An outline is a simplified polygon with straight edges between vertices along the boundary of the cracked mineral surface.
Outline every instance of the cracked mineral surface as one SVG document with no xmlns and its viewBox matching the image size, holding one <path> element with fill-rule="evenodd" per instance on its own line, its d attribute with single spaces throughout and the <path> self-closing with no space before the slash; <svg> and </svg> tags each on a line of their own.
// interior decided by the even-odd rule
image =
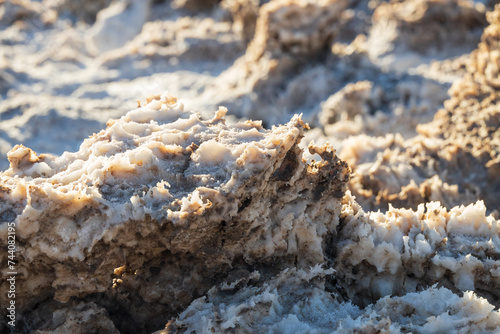
<svg viewBox="0 0 500 334">
<path fill-rule="evenodd" d="M 0 333 L 156 333 L 498 333 L 500 329 L 500 106 L 500 5 L 490 0 L 319 0 L 90 0 L 0 0 L 0 296 Z M 15 285 L 7 268 L 13 232 L 15 236 Z M 15 300 L 15 327 L 7 307 Z"/>
</svg>

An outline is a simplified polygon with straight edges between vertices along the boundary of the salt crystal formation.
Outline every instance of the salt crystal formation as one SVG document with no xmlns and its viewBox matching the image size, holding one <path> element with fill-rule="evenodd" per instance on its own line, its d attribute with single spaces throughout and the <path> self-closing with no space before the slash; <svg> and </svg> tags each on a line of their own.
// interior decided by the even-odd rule
<svg viewBox="0 0 500 334">
<path fill-rule="evenodd" d="M 452 330 L 472 318 L 469 330 L 496 330 L 500 325 L 498 311 L 493 311 L 500 298 L 496 287 L 500 282 L 500 222 L 488 215 L 482 202 L 448 211 L 437 203 L 429 203 L 416 211 L 392 208 L 386 213 L 364 212 L 345 188 L 350 172 L 346 164 L 338 159 L 329 146 L 309 145 L 310 153 L 321 155 L 321 161 L 306 163 L 298 146 L 305 126 L 298 116 L 285 125 L 264 131 L 260 121 L 249 121 L 229 126 L 224 123 L 225 108 L 220 108 L 213 119 L 204 122 L 195 114 L 183 111 L 182 105 L 172 96 L 164 95 L 140 102 L 140 107 L 118 120 L 109 121 L 107 128 L 84 141 L 79 151 L 60 156 L 38 155 L 28 148 L 18 145 L 9 154 L 10 168 L 0 175 L 2 184 L 1 197 L 2 237 L 6 240 L 8 222 L 15 222 L 18 240 L 19 274 L 16 281 L 18 310 L 25 313 L 20 326 L 25 330 L 43 333 L 102 329 L 107 332 L 152 331 L 167 325 L 166 332 L 212 329 L 216 331 L 249 330 L 253 328 L 276 331 L 348 330 Z M 448 301 L 418 312 L 419 305 L 444 295 Z M 3 280 L 1 293 L 6 293 L 8 286 Z M 4 246 L 1 256 L 4 261 L 8 255 Z M 438 282 L 445 288 L 428 288 Z M 460 299 L 458 292 L 473 290 L 469 292 Z M 166 322 L 180 312 L 178 319 Z"/>
<path fill-rule="evenodd" d="M 449 332 L 468 333 L 472 332 L 493 333 L 499 329 L 500 313 L 484 299 L 471 292 L 466 292 L 462 298 L 447 289 L 432 287 L 419 293 L 410 293 L 401 297 L 384 297 L 376 303 L 362 310 L 352 303 L 338 300 L 325 290 L 324 277 L 331 274 L 331 271 L 315 267 L 308 271 L 292 269 L 283 272 L 262 286 L 252 285 L 252 276 L 240 284 L 245 288 L 236 289 L 232 285 L 210 290 L 206 298 L 200 298 L 195 301 L 173 322 L 168 324 L 166 330 L 156 333 L 161 334 L 175 332 L 228 332 L 239 331 L 243 332 L 320 333 L 330 333 L 334 331 L 338 333 L 394 333 L 409 332 L 426 333 Z"/>
<path fill-rule="evenodd" d="M 402 2 L 383 3 L 375 9 L 372 17 L 373 25 L 368 41 L 368 52 L 372 60 L 385 67 L 389 67 L 399 71 L 405 71 L 405 68 L 411 67 L 423 62 L 428 55 L 440 59 L 451 57 L 449 52 L 453 53 L 457 52 L 457 48 L 466 48 L 471 42 L 475 43 L 482 32 L 485 21 L 484 16 L 471 1 L 451 1 L 411 0 Z"/>
<path fill-rule="evenodd" d="M 420 203 L 438 200 L 451 209 L 455 205 L 472 203 L 477 199 L 483 199 L 490 210 L 498 209 L 500 202 L 498 194 L 500 190 L 500 109 L 497 103 L 500 95 L 498 55 L 500 51 L 500 6 L 495 11 L 488 13 L 487 17 L 490 24 L 485 30 L 478 48 L 472 53 L 467 65 L 468 71 L 463 79 L 456 81 L 450 89 L 450 99 L 444 102 L 444 107 L 435 116 L 432 122 L 416 127 L 420 135 L 405 141 L 400 137 L 389 136 L 372 141 L 373 150 L 359 147 L 357 139 L 351 139 L 351 143 L 347 144 L 345 158 L 351 163 L 358 166 L 355 170 L 358 176 L 351 182 L 353 191 L 366 208 L 382 207 L 387 208 L 388 203 L 401 207 L 415 207 Z"/>
<path fill-rule="evenodd" d="M 1 175 L 1 198 L 2 240 L 7 240 L 7 223 L 15 221 L 18 238 L 18 269 L 16 301 L 20 311 L 33 308 L 40 310 L 53 300 L 66 303 L 75 298 L 99 304 L 116 304 L 119 321 L 126 319 L 128 314 L 137 330 L 158 327 L 215 284 L 228 278 L 235 279 L 255 266 L 269 268 L 268 275 L 290 266 L 306 267 L 323 262 L 326 235 L 334 235 L 349 172 L 347 165 L 338 159 L 329 146 L 310 146 L 310 151 L 322 156 L 321 162 L 305 163 L 298 145 L 305 126 L 298 116 L 285 125 L 266 132 L 259 121 L 249 121 L 231 126 L 224 125 L 225 108 L 221 108 L 211 121 L 201 121 L 196 114 L 184 112 L 181 104 L 173 97 L 163 96 L 152 100 L 118 120 L 108 122 L 108 128 L 84 141 L 77 153 L 66 153 L 59 157 L 37 155 L 27 147 L 17 146 L 9 154 L 10 168 Z M 32 320 L 28 315 L 24 325 L 26 330 L 34 330 Z M 4 280 L 1 287 L 3 294 L 9 287 Z M 6 261 L 6 248 L 2 248 L 1 259 Z"/>
<path fill-rule="evenodd" d="M 347 297 L 358 305 L 367 305 L 384 296 L 418 291 L 437 283 L 454 291 L 475 291 L 497 307 L 500 303 L 500 294 L 496 287 L 500 282 L 500 262 L 498 258 L 500 247 L 500 222 L 493 217 L 486 215 L 486 208 L 482 201 L 466 206 L 455 207 L 448 211 L 437 202 L 431 202 L 419 205 L 418 210 L 392 208 L 384 214 L 379 212 L 363 213 L 353 199 L 348 195 L 343 198 L 346 202 L 341 219 L 342 223 L 338 227 L 339 238 L 331 246 L 330 250 L 335 256 L 335 267 L 339 283 Z"/>
<path fill-rule="evenodd" d="M 266 104 L 272 103 L 280 89 L 281 83 L 289 79 L 294 73 L 294 68 L 307 61 L 311 61 L 320 56 L 322 52 L 340 32 L 340 28 L 344 22 L 341 18 L 343 10 L 349 5 L 347 0 L 336 1 L 326 0 L 319 1 L 297 0 L 279 0 L 266 3 L 260 8 L 253 39 L 250 43 L 244 55 L 239 59 L 217 79 L 217 84 L 223 87 L 230 104 L 243 101 L 252 100 L 252 110 L 239 110 L 239 116 L 244 116 L 251 113 L 252 117 L 261 119 L 266 118 L 269 108 Z"/>
<path fill-rule="evenodd" d="M 491 1 L 455 1 L 253 0 L 89 1 L 84 4 L 73 0 L 0 1 L 0 40 L 3 46 L 0 65 L 0 119 L 0 151 L 8 155 L 9 168 L 0 174 L 0 261 L 6 264 L 8 224 L 16 225 L 16 332 L 41 333 L 172 333 L 176 332 L 391 333 L 496 333 L 500 331 L 500 195 L 500 6 Z M 185 92 L 190 112 L 171 94 L 152 96 L 127 113 L 130 96 L 149 96 L 149 85 Z M 4 297 L 11 286 L 3 270 L 0 292 Z M 8 300 L 2 297 L 0 316 L 5 316 Z M 71 16 L 78 24 L 63 22 L 56 16 Z M 105 129 L 80 142 L 112 118 Z M 130 29 L 118 35 L 114 23 Z M 0 332 L 10 331 L 2 321 Z"/>
</svg>

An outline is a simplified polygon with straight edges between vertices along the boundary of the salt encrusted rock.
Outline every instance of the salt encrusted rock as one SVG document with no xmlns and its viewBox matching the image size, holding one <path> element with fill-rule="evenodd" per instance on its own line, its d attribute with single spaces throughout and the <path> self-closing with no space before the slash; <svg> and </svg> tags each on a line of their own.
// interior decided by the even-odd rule
<svg viewBox="0 0 500 334">
<path fill-rule="evenodd" d="M 479 48 L 472 53 L 467 67 L 468 71 L 464 78 L 455 82 L 450 90 L 450 98 L 444 104 L 444 108 L 437 112 L 432 122 L 416 128 L 421 135 L 406 141 L 396 136 L 388 136 L 384 139 L 373 140 L 371 144 L 376 150 L 369 151 L 359 143 L 366 143 L 366 138 L 353 139 L 350 144 L 344 145 L 342 155 L 354 168 L 356 177 L 351 180 L 351 190 L 366 209 L 387 208 L 389 202 L 396 206 L 416 209 L 419 203 L 439 200 L 449 209 L 456 205 L 473 203 L 478 199 L 484 200 L 489 211 L 500 208 L 500 159 L 500 109 L 498 103 L 500 99 L 500 85 L 498 81 L 500 44 L 500 6 L 498 5 L 487 15 L 490 25 L 485 29 Z"/>
<path fill-rule="evenodd" d="M 446 208 L 452 208 L 457 205 L 474 203 L 478 199 L 479 187 L 473 184 L 463 188 L 464 181 L 458 174 L 450 174 L 441 160 L 436 159 L 439 151 L 443 144 L 442 140 L 418 137 L 406 140 L 400 135 L 389 134 L 383 137 L 374 138 L 363 135 L 347 139 L 343 144 L 341 152 L 343 158 L 353 167 L 354 175 L 349 184 L 350 189 L 364 209 L 368 211 L 380 209 L 387 210 L 389 203 L 395 207 L 417 209 L 419 204 L 431 201 L 440 201 Z"/>
<path fill-rule="evenodd" d="M 500 283 L 500 221 L 486 215 L 486 208 L 482 200 L 466 207 L 462 206 L 448 210 L 436 202 L 421 204 L 417 210 L 391 208 L 387 213 L 373 212 L 364 213 L 348 192 L 344 199 L 344 207 L 338 231 L 338 239 L 331 245 L 334 258 L 337 279 L 336 283 L 343 288 L 348 299 L 359 305 L 367 305 L 382 297 L 390 295 L 400 295 L 417 291 L 437 283 L 455 292 L 462 291 L 474 291 L 497 307 L 500 306 L 500 291 L 496 288 Z"/>
<path fill-rule="evenodd" d="M 317 266 L 308 270 L 287 269 L 272 279 L 259 282 L 260 273 L 256 271 L 238 279 L 212 288 L 205 297 L 196 300 L 160 333 L 213 331 L 218 332 L 250 331 L 341 333 L 361 332 L 365 333 L 432 332 L 477 332 L 494 333 L 500 329 L 500 313 L 496 309 L 500 304 L 500 294 L 497 288 L 500 282 L 500 222 L 485 214 L 486 210 L 482 201 L 467 207 L 457 207 L 448 211 L 435 202 L 420 206 L 417 211 L 406 209 L 392 209 L 385 214 L 378 212 L 364 212 L 347 192 L 336 238 L 332 239 L 326 248 L 327 258 L 334 267 L 335 271 Z"/>
<path fill-rule="evenodd" d="M 339 20 L 342 10 L 346 8 L 349 2 L 348 0 L 335 1 L 329 0 L 312 1 L 308 0 L 274 0 L 262 6 L 259 15 L 254 39 L 248 50 L 249 56 L 253 59 L 259 59 L 269 52 L 272 58 L 279 58 L 284 54 L 302 57 L 314 56 L 319 52 L 329 46 L 332 41 L 339 32 Z"/>
<path fill-rule="evenodd" d="M 397 133 L 408 139 L 417 135 L 416 129 L 417 125 L 431 121 L 436 111 L 448 97 L 445 87 L 431 80 L 409 79 L 395 84 L 393 89 L 385 89 L 380 85 L 376 85 L 370 81 L 361 81 L 349 84 L 327 99 L 322 105 L 319 115 L 319 121 L 328 138 L 336 139 L 335 144 L 340 140 L 349 138 L 350 136 L 363 134 L 376 137 L 392 133 Z M 338 148 L 343 147 L 339 142 Z"/>
<path fill-rule="evenodd" d="M 463 80 L 457 81 L 450 90 L 451 98 L 445 102 L 445 108 L 437 113 L 433 122 L 417 129 L 425 136 L 443 138 L 443 144 L 439 149 L 439 157 L 445 161 L 447 168 L 459 179 L 465 177 L 464 187 L 475 187 L 478 197 L 484 199 L 488 207 L 495 209 L 500 208 L 500 198 L 497 194 L 500 190 L 500 43 L 500 5 L 497 5 L 494 11 L 488 13 L 487 17 L 490 24 L 485 30 L 481 42 L 476 50 L 472 53 L 468 68 L 468 73 Z"/>
<path fill-rule="evenodd" d="M 0 237 L 5 240 L 5 222 L 17 222 L 20 261 L 17 284 L 21 332 L 146 332 L 162 328 L 172 316 L 182 315 L 170 322 L 168 328 L 234 330 L 255 327 L 263 330 L 393 332 L 499 332 L 499 280 L 499 220 L 485 214 L 499 207 L 499 81 L 499 8 L 488 14 L 490 24 L 478 49 L 466 63 L 464 56 L 416 68 L 411 77 L 381 70 L 387 57 L 396 56 L 396 71 L 414 55 L 428 60 L 461 53 L 454 31 L 464 28 L 465 46 L 471 48 L 480 28 L 474 17 L 483 15 L 482 5 L 448 1 L 411 1 L 383 4 L 373 21 L 376 26 L 369 35 L 371 11 L 365 2 L 277 0 L 262 8 L 260 37 L 252 43 L 246 56 L 220 78 L 210 81 L 217 95 L 238 93 L 252 101 L 239 114 L 273 123 L 282 110 L 297 110 L 307 100 L 317 107 L 324 100 L 322 128 L 315 129 L 335 139 L 350 131 L 383 137 L 356 136 L 335 145 L 356 171 L 349 184 L 364 212 L 349 194 L 340 205 L 335 197 L 342 197 L 345 178 L 335 179 L 335 173 L 346 169 L 330 152 L 314 146 L 311 151 L 325 154 L 322 162 L 306 166 L 297 145 L 304 125 L 297 119 L 268 133 L 255 121 L 227 127 L 220 118 L 204 122 L 178 109 L 174 98 L 165 97 L 141 103 L 142 116 L 137 111 L 109 124 L 109 128 L 85 142 L 80 151 L 53 158 L 19 146 L 9 154 L 11 168 L 0 176 Z M 178 56 L 201 72 L 198 60 L 232 60 L 245 46 L 236 24 L 218 21 L 217 14 L 205 19 L 194 16 L 177 19 L 175 10 L 164 23 L 165 6 L 155 1 L 157 7 L 140 35 L 127 45 L 96 60 L 119 74 L 116 78 L 104 70 L 100 79 L 134 77 L 144 65 L 151 74 L 172 68 Z M 118 99 L 95 99 L 85 108 L 74 98 L 87 93 L 87 101 L 115 88 L 104 83 L 80 88 L 70 97 L 61 97 L 82 83 L 72 81 L 67 87 L 49 85 L 59 96 L 22 93 L 19 88 L 1 104 L 4 133 L 0 134 L 0 150 L 39 131 L 56 143 L 64 132 L 47 130 L 63 112 L 72 126 L 82 115 L 68 114 L 69 109 L 108 115 L 106 109 L 117 109 Z M 21 15 L 3 15 L 0 21 L 21 28 L 23 14 L 38 25 L 40 2 L 10 1 L 5 8 Z M 53 50 L 27 62 L 39 64 L 71 60 L 83 65 L 77 53 L 66 52 L 80 44 L 57 42 Z M 417 123 L 433 113 L 444 88 L 468 67 L 468 74 L 451 88 L 451 97 L 432 123 L 417 128 L 421 135 L 409 140 Z M 392 53 L 381 53 L 373 47 L 385 23 L 397 25 Z M 251 159 L 252 153 L 237 155 L 239 145 L 277 154 L 238 167 L 238 159 Z M 24 86 L 26 80 L 12 69 L 18 50 L 8 51 L 4 69 Z M 247 2 L 251 10 L 233 18 L 252 31 L 254 3 Z M 25 37 L 12 28 L 5 40 L 14 45 Z M 443 49 L 428 36 L 444 30 Z M 437 28 L 441 17 L 449 17 L 454 27 Z M 427 115 L 419 110 L 425 101 L 431 101 Z M 275 136 L 288 144 L 272 148 Z M 5 244 L 0 244 L 0 261 L 5 262 Z M 387 209 L 386 213 L 368 212 L 371 207 Z M 390 112 L 375 119 L 379 107 Z M 274 19 L 280 17 L 297 16 L 296 20 Z M 408 121 L 408 128 L 392 126 Z M 182 139 L 178 146 L 164 144 Z M 78 125 L 77 133 L 84 132 L 85 125 Z M 241 173 L 236 184 L 230 177 Z M 40 114 L 40 104 L 50 111 Z M 200 87 L 200 101 L 207 98 Z M 432 34 L 419 33 L 428 27 Z M 0 332 L 8 331 L 2 322 Z M 195 4 L 201 1 L 176 1 Z"/>
<path fill-rule="evenodd" d="M 38 155 L 28 148 L 18 145 L 9 153 L 10 169 L 0 174 L 1 261 L 6 262 L 7 222 L 16 222 L 17 258 L 16 303 L 20 316 L 26 309 L 41 307 L 53 298 L 61 303 L 77 298 L 115 309 L 114 313 L 129 314 L 135 330 L 156 329 L 215 284 L 229 276 L 238 279 L 238 272 L 265 266 L 270 276 L 289 266 L 307 267 L 324 261 L 324 238 L 335 235 L 349 169 L 328 146 L 310 146 L 310 152 L 321 155 L 322 161 L 307 164 L 298 145 L 305 126 L 298 115 L 286 125 L 264 130 L 260 121 L 249 121 L 228 126 L 224 122 L 225 108 L 220 108 L 212 120 L 202 122 L 196 114 L 184 112 L 182 104 L 172 97 L 165 95 L 140 103 L 140 107 L 118 120 L 108 122 L 108 127 L 83 142 L 79 151 L 59 156 Z M 1 292 L 5 293 L 8 283 L 2 279 Z"/>
<path fill-rule="evenodd" d="M 337 329 L 340 323 L 345 326 L 344 322 L 361 315 L 359 308 L 351 303 L 341 303 L 325 289 L 325 276 L 332 275 L 333 270 L 324 270 L 319 265 L 307 270 L 287 269 L 272 279 L 262 284 L 256 284 L 255 280 L 259 278 L 259 272 L 255 271 L 244 279 L 215 287 L 208 292 L 207 296 L 196 300 L 173 322 L 167 325 L 166 330 L 159 333 L 191 332 L 198 333 L 208 332 L 223 333 L 239 332 L 244 333 L 308 333 L 312 332 L 327 333 Z"/>
<path fill-rule="evenodd" d="M 256 271 L 245 279 L 211 289 L 206 297 L 197 299 L 174 321 L 169 323 L 164 331 L 160 331 L 154 334 L 182 332 L 191 333 L 213 332 L 220 333 L 249 332 L 296 333 L 391 333 L 412 332 L 421 333 L 452 332 L 469 333 L 473 332 L 492 333 L 498 331 L 500 324 L 500 313 L 486 300 L 471 292 L 466 292 L 462 298 L 445 288 L 432 287 L 418 293 L 410 293 L 400 297 L 384 297 L 375 304 L 361 310 L 350 302 L 343 302 L 339 294 L 328 292 L 325 276 L 336 276 L 331 270 L 325 270 L 317 266 L 307 271 L 293 269 L 285 271 L 262 285 L 255 284 L 252 280 L 259 276 Z"/>
</svg>

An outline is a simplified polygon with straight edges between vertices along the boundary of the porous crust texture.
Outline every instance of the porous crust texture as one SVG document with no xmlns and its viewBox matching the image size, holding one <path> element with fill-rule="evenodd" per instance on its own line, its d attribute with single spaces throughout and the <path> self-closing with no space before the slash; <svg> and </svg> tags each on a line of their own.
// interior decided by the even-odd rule
<svg viewBox="0 0 500 334">
<path fill-rule="evenodd" d="M 372 144 L 374 149 L 369 153 L 372 157 L 362 156 L 369 151 L 358 145 L 362 138 L 354 139 L 346 145 L 344 158 L 355 167 L 355 177 L 350 181 L 351 189 L 365 209 L 387 209 L 389 203 L 397 207 L 410 207 L 416 209 L 419 204 L 439 199 L 449 210 L 457 205 L 474 203 L 478 199 L 483 200 L 492 212 L 500 207 L 500 198 L 498 194 L 500 190 L 500 106 L 499 60 L 500 46 L 500 6 L 497 5 L 493 11 L 487 13 L 489 26 L 485 29 L 477 50 L 473 51 L 467 63 L 467 71 L 462 79 L 456 81 L 449 90 L 450 98 L 444 102 L 444 107 L 437 112 L 431 122 L 417 126 L 419 136 L 406 140 L 399 136 L 390 135 L 374 140 Z M 323 117 L 332 117 L 326 112 Z"/>
<path fill-rule="evenodd" d="M 176 98 L 165 95 L 140 102 L 140 107 L 118 120 L 109 121 L 107 128 L 84 141 L 79 151 L 58 156 L 38 155 L 28 148 L 17 145 L 9 154 L 10 168 L 1 175 L 1 194 L 2 240 L 7 240 L 7 222 L 15 222 L 17 235 L 18 272 L 16 301 L 20 312 L 53 299 L 65 303 L 73 299 L 94 301 L 99 304 L 119 303 L 139 331 L 163 323 L 232 272 L 240 269 L 244 271 L 255 265 L 269 267 L 271 273 L 292 265 L 302 268 L 322 262 L 324 257 L 324 236 L 334 234 L 349 173 L 347 165 L 336 157 L 331 147 L 310 145 L 310 152 L 321 156 L 321 161 L 306 163 L 298 146 L 305 126 L 298 115 L 287 124 L 266 131 L 259 121 L 248 121 L 227 127 L 224 120 L 225 108 L 220 108 L 213 119 L 203 122 L 196 114 L 185 112 Z M 1 259 L 7 261 L 7 246 L 2 246 Z M 4 280 L 0 288 L 5 294 L 9 284 Z M 27 322 L 25 329 L 32 330 Z"/>
<path fill-rule="evenodd" d="M 78 150 L 60 155 L 38 154 L 28 147 L 0 144 L 2 152 L 8 152 L 9 168 L 0 174 L 0 262 L 7 263 L 9 226 L 16 229 L 16 331 L 34 333 L 175 333 L 179 332 L 386 333 L 500 333 L 500 221 L 498 216 L 500 185 L 500 4 L 493 8 L 492 2 L 420 0 L 398 1 L 303 0 L 235 1 L 168 1 L 169 15 L 160 1 L 115 3 L 98 15 L 96 25 L 125 22 L 137 31 L 120 43 L 113 29 L 99 29 L 98 41 L 111 37 L 117 45 L 102 44 L 105 53 L 94 59 L 99 69 L 115 70 L 126 78 L 143 66 L 155 64 L 150 82 L 171 66 L 231 60 L 217 76 L 195 76 L 203 82 L 196 86 L 196 99 L 227 100 L 233 117 L 243 116 L 264 121 L 226 119 L 225 106 L 208 116 L 186 111 L 182 102 L 168 93 L 138 101 L 138 107 L 120 118 L 110 120 L 105 129 L 84 140 Z M 2 103 L 2 138 L 22 138 L 18 122 L 29 119 L 34 132 L 50 125 L 53 99 L 33 93 L 14 95 Z M 7 27 L 7 41 L 21 43 L 17 31 L 31 31 L 25 24 L 51 25 L 58 11 L 57 4 L 70 6 L 74 1 L 52 1 L 51 11 L 44 11 L 39 2 L 25 0 L 0 2 L 0 25 Z M 83 109 L 107 118 L 120 100 L 97 98 L 112 86 L 81 88 L 59 100 L 57 108 L 79 107 L 78 95 L 90 103 Z M 1 87 L 16 87 L 13 81 L 23 75 L 1 64 Z M 61 43 L 56 57 L 78 59 L 70 44 Z M 303 117 L 316 127 L 311 131 L 296 111 L 309 109 L 319 107 Z M 0 292 L 4 297 L 11 286 L 3 270 Z M 65 129 L 48 133 L 50 143 L 64 137 Z M 176 77 L 184 83 L 194 84 L 191 75 L 183 71 Z M 1 298 L 0 315 L 4 317 L 9 299 Z M 91 125 L 68 126 L 74 132 L 83 132 Z M 52 59 L 49 51 L 37 60 L 40 64 Z M 101 73 L 98 81 L 111 80 L 110 72 Z M 0 333 L 10 330 L 5 323 L 0 323 Z M 107 8 L 105 0 L 90 2 Z M 264 125 L 285 123 L 266 130 Z M 186 14 L 200 9 L 204 15 Z M 86 5 L 81 13 L 93 13 Z M 294 111 L 280 113 L 278 107 Z M 6 52 L 11 59 L 15 48 Z M 155 20 L 167 14 L 168 20 Z"/>
</svg>

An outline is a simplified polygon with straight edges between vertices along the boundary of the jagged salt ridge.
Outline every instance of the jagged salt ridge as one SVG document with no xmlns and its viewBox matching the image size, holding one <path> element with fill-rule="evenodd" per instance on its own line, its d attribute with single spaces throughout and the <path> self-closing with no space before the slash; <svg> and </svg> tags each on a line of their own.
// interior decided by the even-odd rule
<svg viewBox="0 0 500 334">
<path fill-rule="evenodd" d="M 331 147 L 310 145 L 309 151 L 321 155 L 321 161 L 306 163 L 298 146 L 306 126 L 297 115 L 288 124 L 265 131 L 260 121 L 248 121 L 229 126 L 224 123 L 225 108 L 220 108 L 213 119 L 203 122 L 196 113 L 184 112 L 182 103 L 172 96 L 162 95 L 140 103 L 139 107 L 118 120 L 110 120 L 106 129 L 85 140 L 77 152 L 67 152 L 60 156 L 39 155 L 24 146 L 16 146 L 9 154 L 10 168 L 0 175 L 0 235 L 7 241 L 7 222 L 15 222 L 17 237 L 18 277 L 16 282 L 19 293 L 16 298 L 20 312 L 53 300 L 65 303 L 75 298 L 94 302 L 98 305 L 119 304 L 138 331 L 161 325 L 218 282 L 239 277 L 252 268 L 264 267 L 270 276 L 290 266 L 307 267 L 324 261 L 323 237 L 334 234 L 349 173 L 347 165 L 336 157 Z M 2 247 L 0 258 L 6 260 L 6 247 Z M 3 279 L 1 289 L 6 292 L 7 284 Z"/>
</svg>

